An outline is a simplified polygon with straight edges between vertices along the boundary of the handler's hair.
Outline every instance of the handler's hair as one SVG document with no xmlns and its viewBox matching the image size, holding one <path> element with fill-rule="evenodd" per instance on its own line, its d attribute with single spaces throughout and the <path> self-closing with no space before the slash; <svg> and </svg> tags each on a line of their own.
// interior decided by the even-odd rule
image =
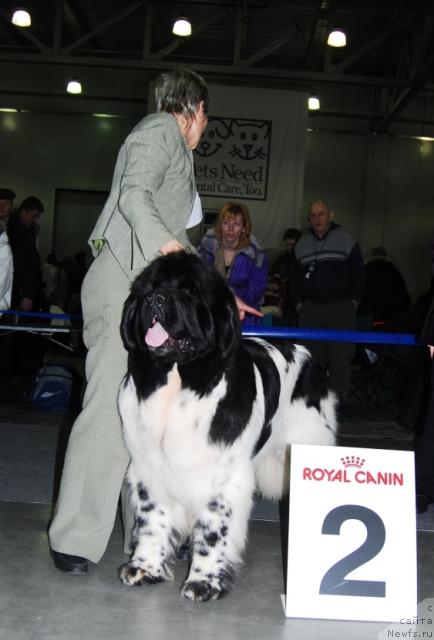
<svg viewBox="0 0 434 640">
<path fill-rule="evenodd" d="M 209 94 L 207 86 L 203 78 L 192 70 L 180 67 L 160 75 L 156 81 L 155 96 L 156 106 L 158 112 L 165 112 L 178 114 L 182 114 L 187 117 L 193 117 L 196 113 L 197 109 L 202 101 L 204 115 L 208 114 L 209 102 Z"/>
<path fill-rule="evenodd" d="M 237 214 L 243 217 L 244 229 L 241 234 L 238 244 L 236 248 L 239 249 L 246 247 L 250 244 L 250 237 L 252 230 L 252 224 L 249 212 L 247 206 L 241 203 L 227 202 L 222 208 L 219 213 L 214 226 L 214 230 L 219 242 L 222 242 L 222 224 L 224 220 L 234 218 Z"/>
</svg>

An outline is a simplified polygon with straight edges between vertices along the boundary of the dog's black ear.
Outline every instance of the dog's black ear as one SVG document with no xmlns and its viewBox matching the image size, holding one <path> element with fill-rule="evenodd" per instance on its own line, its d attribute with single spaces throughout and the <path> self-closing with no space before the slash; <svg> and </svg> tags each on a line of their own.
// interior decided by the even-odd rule
<svg viewBox="0 0 434 640">
<path fill-rule="evenodd" d="M 221 305 L 222 312 L 217 319 L 218 325 L 218 342 L 219 350 L 223 358 L 226 358 L 239 342 L 240 338 L 240 325 L 239 316 L 235 301 L 231 292 L 228 290 L 224 300 Z"/>
<path fill-rule="evenodd" d="M 120 331 L 124 346 L 127 351 L 133 351 L 137 344 L 136 335 L 136 316 L 138 308 L 138 303 L 136 295 L 130 294 L 124 304 L 121 322 Z"/>
</svg>

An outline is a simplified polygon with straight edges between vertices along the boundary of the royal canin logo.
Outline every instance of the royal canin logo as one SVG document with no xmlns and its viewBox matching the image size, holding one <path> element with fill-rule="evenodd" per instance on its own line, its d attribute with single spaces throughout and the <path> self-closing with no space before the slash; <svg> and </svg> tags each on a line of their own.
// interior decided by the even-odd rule
<svg viewBox="0 0 434 640">
<path fill-rule="evenodd" d="M 342 464 L 342 468 L 331 468 L 333 469 L 318 467 L 313 468 L 309 467 L 303 467 L 303 480 L 321 482 L 353 483 L 381 485 L 404 486 L 404 475 L 402 472 L 384 471 L 369 471 L 363 468 L 365 464 L 366 460 L 360 456 L 348 455 L 340 458 Z"/>
<path fill-rule="evenodd" d="M 362 468 L 366 460 L 359 457 L 360 456 L 356 456 L 352 455 L 354 456 L 349 456 L 341 457 L 341 461 L 344 467 L 347 468 L 354 467 L 358 468 Z"/>
</svg>

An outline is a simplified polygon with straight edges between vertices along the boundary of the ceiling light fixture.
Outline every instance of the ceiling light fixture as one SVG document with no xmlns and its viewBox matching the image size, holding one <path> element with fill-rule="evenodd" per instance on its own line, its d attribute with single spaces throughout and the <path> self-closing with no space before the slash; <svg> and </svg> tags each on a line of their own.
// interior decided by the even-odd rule
<svg viewBox="0 0 434 640">
<path fill-rule="evenodd" d="M 116 114 L 98 113 L 93 113 L 91 114 L 93 117 L 100 118 L 104 118 L 108 119 L 113 118 L 118 118 L 123 117 L 123 116 Z"/>
<path fill-rule="evenodd" d="M 329 33 L 327 41 L 327 45 L 338 48 L 346 46 L 346 35 L 341 27 L 335 26 Z"/>
<path fill-rule="evenodd" d="M 15 26 L 24 27 L 31 27 L 31 17 L 29 13 L 23 8 L 17 8 L 14 12 L 12 16 L 12 22 Z"/>
<path fill-rule="evenodd" d="M 308 100 L 308 107 L 309 111 L 316 111 L 320 109 L 320 102 L 319 98 L 315 95 L 311 95 Z"/>
<path fill-rule="evenodd" d="M 190 36 L 192 32 L 191 24 L 187 18 L 181 17 L 176 20 L 174 24 L 172 29 L 172 33 L 177 36 L 186 37 Z"/>
<path fill-rule="evenodd" d="M 73 78 L 72 79 L 68 81 L 67 87 L 67 91 L 68 93 L 77 95 L 82 93 L 82 85 L 77 79 Z"/>
<path fill-rule="evenodd" d="M 408 134 L 395 134 L 396 137 L 410 139 L 424 141 L 430 142 L 434 142 L 434 137 L 428 136 L 423 135 L 419 136 Z"/>
</svg>

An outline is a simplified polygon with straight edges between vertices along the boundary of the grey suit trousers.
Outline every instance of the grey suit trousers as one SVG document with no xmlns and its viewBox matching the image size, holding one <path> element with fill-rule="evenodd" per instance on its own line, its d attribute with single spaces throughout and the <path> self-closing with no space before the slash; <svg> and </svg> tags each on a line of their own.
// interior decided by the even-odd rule
<svg viewBox="0 0 434 640">
<path fill-rule="evenodd" d="M 106 244 L 91 266 L 83 283 L 82 296 L 84 322 L 83 338 L 88 350 L 86 362 L 86 377 L 88 381 L 82 411 L 75 422 L 69 440 L 55 516 L 49 530 L 50 545 L 53 549 L 63 553 L 82 556 L 96 563 L 101 558 L 106 548 L 115 520 L 119 496 L 129 459 L 121 434 L 121 424 L 117 406 L 117 399 L 119 387 L 127 368 L 127 354 L 123 347 L 119 330 L 123 304 L 129 293 L 130 283 Z M 127 541 L 132 520 L 128 514 L 124 523 Z"/>
</svg>

